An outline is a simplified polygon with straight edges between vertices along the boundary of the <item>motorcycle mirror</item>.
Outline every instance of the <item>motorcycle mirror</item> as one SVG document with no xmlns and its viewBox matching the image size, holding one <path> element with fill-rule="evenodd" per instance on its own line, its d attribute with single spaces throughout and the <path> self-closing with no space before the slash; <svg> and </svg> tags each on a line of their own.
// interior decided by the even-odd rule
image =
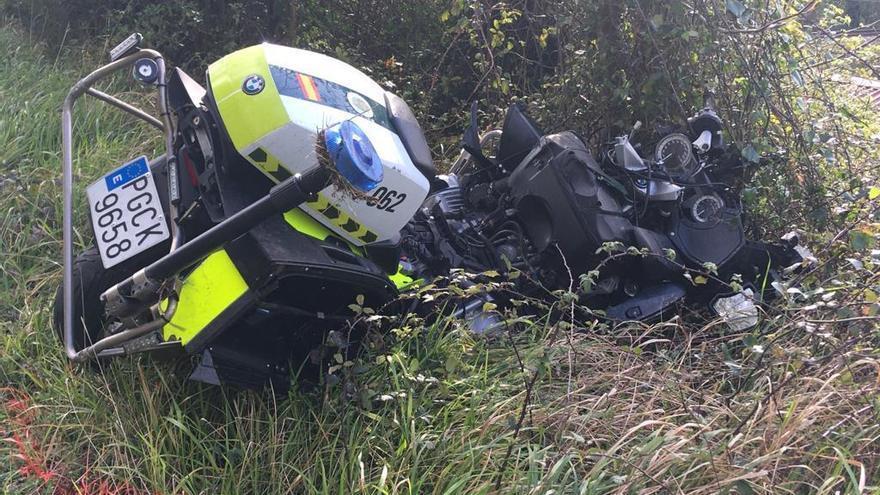
<svg viewBox="0 0 880 495">
<path fill-rule="evenodd" d="M 712 143 L 712 132 L 709 130 L 703 130 L 700 135 L 697 139 L 693 141 L 693 146 L 697 149 L 699 153 L 704 153 L 708 152 L 711 147 Z"/>
<path fill-rule="evenodd" d="M 478 132 L 478 126 L 477 103 L 476 101 L 472 103 L 470 111 L 470 120 L 469 125 L 464 134 L 463 139 L 464 148 L 472 155 L 476 153 L 482 155 L 482 152 Z"/>
<path fill-rule="evenodd" d="M 720 150 L 724 148 L 722 132 L 723 125 L 720 118 L 713 109 L 713 98 L 710 92 L 705 101 L 708 105 L 686 121 L 690 129 L 691 136 L 697 136 L 693 143 L 699 152 L 703 153 L 713 150 Z"/>
<path fill-rule="evenodd" d="M 715 97 L 714 93 L 710 90 L 705 90 L 703 97 L 703 107 L 714 112 L 715 110 Z"/>
</svg>

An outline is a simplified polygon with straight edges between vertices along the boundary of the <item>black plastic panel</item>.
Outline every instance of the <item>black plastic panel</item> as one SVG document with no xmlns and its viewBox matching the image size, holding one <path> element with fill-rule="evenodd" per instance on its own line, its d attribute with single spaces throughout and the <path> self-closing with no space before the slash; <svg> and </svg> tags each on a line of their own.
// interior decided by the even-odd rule
<svg viewBox="0 0 880 495">
<path fill-rule="evenodd" d="M 716 224 L 699 224 L 683 218 L 678 222 L 671 237 L 673 243 L 689 263 L 699 266 L 707 262 L 713 263 L 720 267 L 734 256 L 743 246 L 745 242 L 745 237 L 739 215 L 732 212 L 725 212 Z"/>
<path fill-rule="evenodd" d="M 438 173 L 433 163 L 429 146 L 413 112 L 404 100 L 390 92 L 385 92 L 385 98 L 390 120 L 415 166 L 430 180 Z"/>
<path fill-rule="evenodd" d="M 607 308 L 606 315 L 613 320 L 622 321 L 630 320 L 641 321 L 651 320 L 661 317 L 662 313 L 684 298 L 686 291 L 682 286 L 672 283 L 663 283 L 643 289 L 635 296 L 619 304 Z"/>
<path fill-rule="evenodd" d="M 622 216 L 618 201 L 603 187 L 598 183 L 594 171 L 599 167 L 584 145 L 573 133 L 565 132 L 547 137 L 549 143 L 535 159 L 512 172 L 509 179 L 510 190 L 529 237 L 539 251 L 556 242 L 565 254 L 568 262 L 576 270 L 584 269 L 595 256 L 595 251 L 603 242 L 618 241 L 630 245 L 632 224 Z"/>
</svg>

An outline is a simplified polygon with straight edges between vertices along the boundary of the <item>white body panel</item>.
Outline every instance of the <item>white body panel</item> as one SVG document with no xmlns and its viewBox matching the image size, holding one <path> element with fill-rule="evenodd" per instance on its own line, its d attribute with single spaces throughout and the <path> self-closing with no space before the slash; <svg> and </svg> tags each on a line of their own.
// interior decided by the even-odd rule
<svg viewBox="0 0 880 495">
<path fill-rule="evenodd" d="M 302 173 L 318 164 L 315 149 L 320 131 L 349 119 L 362 129 L 373 145 L 383 164 L 383 181 L 370 194 L 383 191 L 395 191 L 394 200 L 385 204 L 356 199 L 344 195 L 331 186 L 321 192 L 331 203 L 378 236 L 373 243 L 394 237 L 420 207 L 429 190 L 429 181 L 414 165 L 396 133 L 366 116 L 356 115 L 320 102 L 281 94 L 281 99 L 291 122 L 265 136 L 240 151 L 245 156 L 260 147 L 275 157 L 290 173 Z M 367 76 L 344 62 L 316 53 L 280 46 L 263 44 L 269 66 L 277 66 L 342 86 L 372 100 L 385 108 L 384 90 Z M 354 237 L 319 212 L 303 204 L 302 209 L 324 225 L 350 242 L 360 246 L 366 242 L 360 238 Z"/>
<path fill-rule="evenodd" d="M 384 91 L 381 86 L 359 70 L 344 62 L 329 56 L 305 50 L 265 43 L 263 45 L 268 63 L 289 69 L 322 79 L 335 82 L 360 93 L 380 103 L 384 103 Z"/>
</svg>

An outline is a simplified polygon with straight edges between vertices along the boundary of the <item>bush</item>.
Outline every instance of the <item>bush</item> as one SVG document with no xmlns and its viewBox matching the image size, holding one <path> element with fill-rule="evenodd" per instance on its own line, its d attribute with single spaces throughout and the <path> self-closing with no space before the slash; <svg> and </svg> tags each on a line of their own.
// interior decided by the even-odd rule
<svg viewBox="0 0 880 495">
<path fill-rule="evenodd" d="M 792 224 L 772 216 L 769 206 L 785 201 L 798 223 L 835 224 L 828 200 L 831 191 L 862 192 L 870 185 L 854 169 L 877 154 L 869 106 L 862 100 L 849 98 L 850 88 L 832 80 L 830 75 L 879 77 L 878 50 L 859 46 L 861 37 L 841 38 L 828 30 L 851 23 L 843 8 L 854 13 L 852 2 L 825 3 L 799 0 L 768 5 L 758 0 L 690 3 L 647 0 L 581 2 L 441 0 L 384 1 L 380 0 L 286 2 L 278 0 L 131 2 L 119 0 L 5 0 L 1 10 L 24 19 L 33 35 L 53 45 L 97 39 L 107 45 L 138 29 L 151 44 L 198 78 L 211 61 L 239 47 L 265 40 L 291 44 L 323 52 L 353 63 L 412 103 L 441 162 L 449 162 L 456 154 L 469 103 L 479 100 L 483 126 L 497 125 L 510 101 L 525 101 L 547 132 L 573 128 L 594 145 L 629 131 L 637 120 L 645 123 L 637 138 L 650 141 L 657 130 L 680 124 L 700 106 L 705 92 L 716 92 L 719 109 L 727 123 L 727 140 L 739 146 L 747 160 L 769 152 L 781 152 L 786 159 L 760 174 L 748 197 L 758 213 L 753 228 L 777 231 Z M 858 46 L 863 54 L 854 57 L 851 49 Z"/>
</svg>

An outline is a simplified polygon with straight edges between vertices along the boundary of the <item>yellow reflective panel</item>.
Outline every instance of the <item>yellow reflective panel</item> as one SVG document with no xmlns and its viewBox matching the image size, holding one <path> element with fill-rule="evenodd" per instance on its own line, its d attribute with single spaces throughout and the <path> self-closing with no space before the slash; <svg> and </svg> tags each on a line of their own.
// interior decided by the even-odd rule
<svg viewBox="0 0 880 495">
<path fill-rule="evenodd" d="M 389 276 L 389 278 L 395 285 L 398 290 L 404 290 L 417 285 L 421 285 L 424 281 L 423 279 L 414 279 L 402 272 L 399 266 L 397 273 Z"/>
<path fill-rule="evenodd" d="M 298 208 L 296 208 L 285 213 L 284 218 L 286 222 L 299 232 L 319 240 L 325 240 L 330 236 L 335 234 L 322 224 L 306 213 Z M 356 255 L 363 256 L 364 252 L 362 248 L 346 242 L 349 249 Z M 344 239 L 339 239 L 344 242 Z"/>
<path fill-rule="evenodd" d="M 270 72 L 262 44 L 234 52 L 222 58 L 208 67 L 208 74 L 212 93 L 224 125 L 236 149 L 240 151 L 290 121 Z M 261 78 L 262 90 L 253 94 L 248 94 L 243 89 L 246 80 L 254 76 Z"/>
<path fill-rule="evenodd" d="M 333 233 L 316 220 L 298 208 L 296 208 L 284 213 L 284 218 L 286 222 L 299 232 L 319 240 L 323 240 Z"/>
<path fill-rule="evenodd" d="M 180 291 L 178 307 L 170 322 L 163 327 L 163 340 L 178 340 L 185 345 L 226 309 L 248 291 L 248 285 L 240 274 L 225 250 L 219 250 L 209 256 L 185 278 Z"/>
</svg>

